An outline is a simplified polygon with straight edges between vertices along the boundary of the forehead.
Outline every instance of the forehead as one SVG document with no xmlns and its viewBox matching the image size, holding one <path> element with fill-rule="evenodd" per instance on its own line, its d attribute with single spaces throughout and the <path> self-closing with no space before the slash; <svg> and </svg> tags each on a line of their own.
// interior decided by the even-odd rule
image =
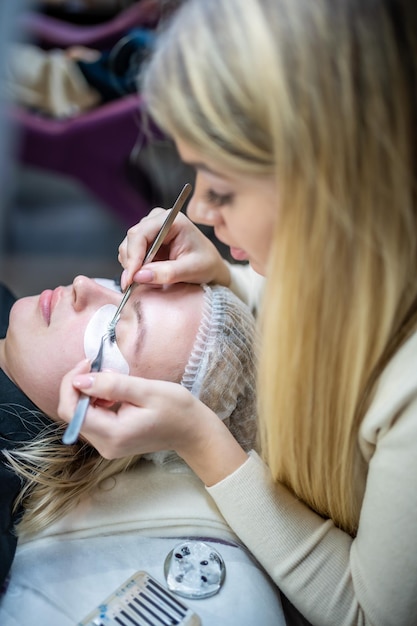
<svg viewBox="0 0 417 626">
<path fill-rule="evenodd" d="M 204 290 L 198 285 L 177 284 L 163 289 L 143 288 L 134 289 L 126 305 L 126 321 L 134 315 L 137 319 L 135 336 L 137 340 L 133 340 L 131 327 L 128 341 L 132 367 L 130 373 L 149 378 L 163 378 L 169 380 L 179 380 L 187 362 L 201 322 L 204 296 Z"/>
</svg>

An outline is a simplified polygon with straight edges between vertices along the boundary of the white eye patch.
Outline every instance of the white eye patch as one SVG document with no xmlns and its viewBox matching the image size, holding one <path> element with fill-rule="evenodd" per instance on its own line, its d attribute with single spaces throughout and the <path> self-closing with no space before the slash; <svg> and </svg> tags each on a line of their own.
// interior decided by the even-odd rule
<svg viewBox="0 0 417 626">
<path fill-rule="evenodd" d="M 117 309 L 115 305 L 111 304 L 107 304 L 98 309 L 91 318 L 86 328 L 84 336 L 84 349 L 86 357 L 91 360 L 95 358 L 99 348 L 102 336 L 106 334 L 110 323 Z M 129 365 L 119 349 L 116 342 L 112 342 L 108 338 L 104 343 L 102 369 L 110 369 L 125 374 L 129 374 Z"/>
</svg>

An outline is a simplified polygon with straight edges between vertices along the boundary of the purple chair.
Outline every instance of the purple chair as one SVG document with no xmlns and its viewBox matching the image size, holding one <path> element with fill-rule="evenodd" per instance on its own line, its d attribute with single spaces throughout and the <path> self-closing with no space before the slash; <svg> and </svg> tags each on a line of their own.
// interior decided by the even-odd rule
<svg viewBox="0 0 417 626">
<path fill-rule="evenodd" d="M 140 98 L 136 95 L 129 95 L 73 118 L 64 120 L 58 120 L 44 117 L 21 107 L 13 107 L 9 112 L 9 119 L 17 128 L 17 157 L 22 163 L 73 177 L 81 182 L 106 204 L 130 227 L 150 211 L 149 184 L 146 176 L 137 168 L 133 171 L 134 181 L 129 180 L 129 158 L 137 141 L 148 141 L 141 128 Z"/>
<path fill-rule="evenodd" d="M 79 45 L 90 47 L 102 50 L 111 47 L 128 31 L 138 26 L 154 28 L 160 19 L 160 0 L 139 0 L 139 1 L 116 15 L 113 19 L 99 24 L 86 26 L 82 25 L 77 25 L 36 12 L 27 12 L 21 15 L 19 25 L 22 33 L 46 49 L 55 47 L 66 48 L 70 46 Z"/>
<path fill-rule="evenodd" d="M 49 118 L 20 106 L 10 107 L 9 118 L 16 128 L 18 141 L 17 156 L 21 163 L 66 175 L 80 181 L 130 226 L 147 214 L 150 208 L 152 187 L 146 175 L 136 166 L 132 166 L 130 156 L 137 141 L 146 141 L 141 128 L 140 99 L 137 95 L 128 95 L 66 120 Z M 160 0 L 140 0 L 108 22 L 90 26 L 76 25 L 44 15 L 29 12 L 21 16 L 24 28 L 44 48 L 58 47 L 63 48 L 74 45 L 80 45 L 102 49 L 108 48 L 118 41 L 128 30 L 135 27 L 156 26 L 159 18 Z"/>
</svg>

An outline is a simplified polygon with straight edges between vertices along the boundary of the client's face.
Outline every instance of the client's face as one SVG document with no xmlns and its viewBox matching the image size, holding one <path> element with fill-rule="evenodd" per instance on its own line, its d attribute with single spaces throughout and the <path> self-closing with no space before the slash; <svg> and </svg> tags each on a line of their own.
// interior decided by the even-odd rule
<svg viewBox="0 0 417 626">
<path fill-rule="evenodd" d="M 93 332 L 91 328 L 105 305 L 118 305 L 122 297 L 120 293 L 83 276 L 76 276 L 72 285 L 45 291 L 40 295 L 23 298 L 16 302 L 11 311 L 8 331 L 3 347 L 2 366 L 11 379 L 26 393 L 36 405 L 52 418 L 57 418 L 56 410 L 61 379 L 74 365 L 85 357 L 84 338 Z M 174 381 L 180 380 L 191 351 L 200 322 L 204 292 L 198 285 L 178 284 L 161 289 L 143 286 L 134 288 L 117 324 L 116 339 L 122 360 L 126 361 L 131 375 Z M 98 343 L 102 332 L 97 332 Z"/>
</svg>

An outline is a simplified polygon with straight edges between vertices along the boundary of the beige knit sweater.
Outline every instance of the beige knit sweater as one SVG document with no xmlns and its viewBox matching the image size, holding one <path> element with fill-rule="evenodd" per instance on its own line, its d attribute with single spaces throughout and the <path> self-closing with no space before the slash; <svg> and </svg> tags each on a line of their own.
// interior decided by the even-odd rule
<svg viewBox="0 0 417 626">
<path fill-rule="evenodd" d="M 294 497 L 283 487 L 273 485 L 267 468 L 253 452 L 245 465 L 226 479 L 208 490 L 231 527 L 265 568 L 283 592 L 311 623 L 318 626 L 348 626 L 360 624 L 378 626 L 412 626 L 417 624 L 417 332 L 400 349 L 382 373 L 375 396 L 360 428 L 359 444 L 362 454 L 361 465 L 358 469 L 363 485 L 363 497 L 358 534 L 355 539 L 335 527 L 331 521 L 322 519 Z M 240 274 L 240 295 L 244 280 Z"/>
</svg>

